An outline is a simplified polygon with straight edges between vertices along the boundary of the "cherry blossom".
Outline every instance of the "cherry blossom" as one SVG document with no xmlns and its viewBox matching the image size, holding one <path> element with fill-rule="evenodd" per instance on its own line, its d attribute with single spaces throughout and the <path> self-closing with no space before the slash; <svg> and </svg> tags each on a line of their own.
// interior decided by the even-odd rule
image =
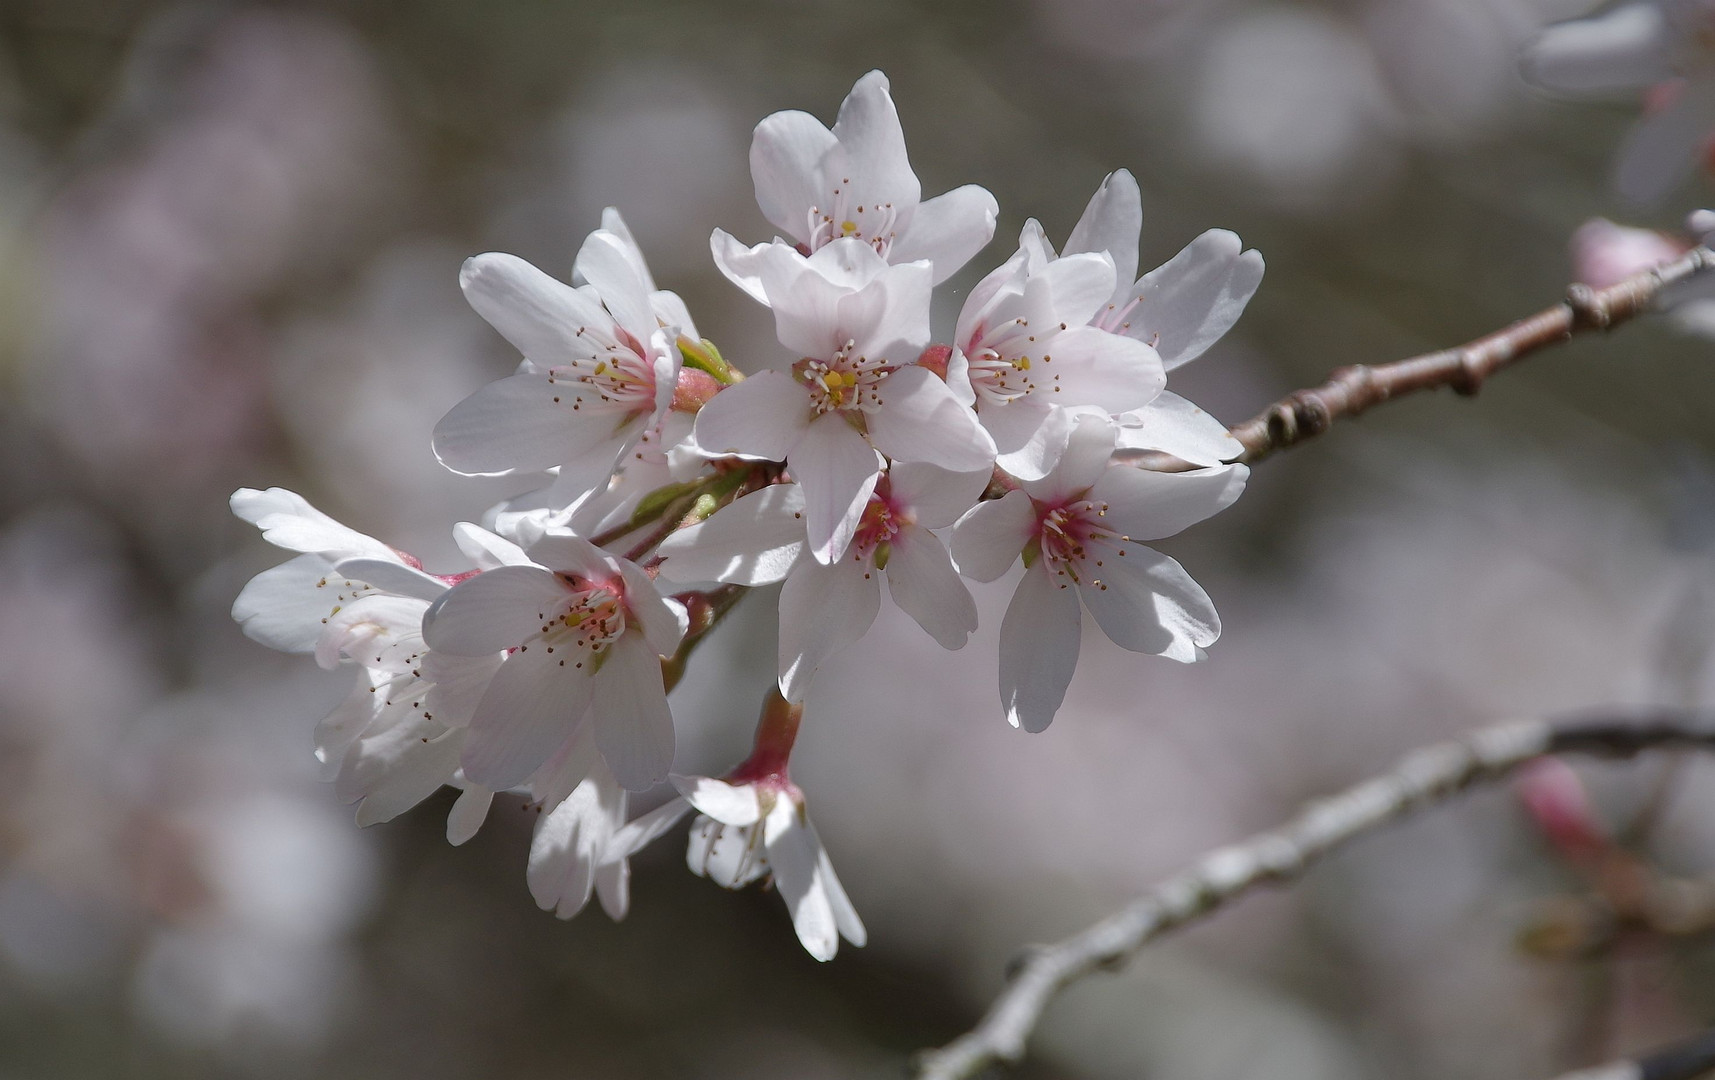
<svg viewBox="0 0 1715 1080">
<path fill-rule="evenodd" d="M 500 567 L 459 583 L 433 604 L 424 618 L 423 636 L 432 649 L 456 656 L 481 656 L 504 651 L 508 655 L 475 706 L 461 763 L 469 780 L 497 790 L 519 785 L 544 765 L 588 723 L 607 766 L 626 788 L 641 791 L 667 777 L 675 740 L 658 658 L 675 650 L 687 627 L 684 606 L 661 595 L 648 574 L 630 561 L 612 556 L 562 529 L 550 528 L 524 547 L 534 565 Z"/>
<path fill-rule="evenodd" d="M 471 306 L 525 356 L 518 373 L 485 386 L 453 408 L 434 429 L 434 451 L 449 469 L 471 475 L 560 468 L 559 483 L 573 496 L 604 485 L 621 456 L 653 428 L 672 403 L 682 362 L 677 343 L 680 333 L 694 334 L 679 298 L 656 290 L 639 253 L 616 213 L 608 215 L 608 227 L 590 234 L 576 258 L 575 286 L 560 282 L 515 256 L 489 252 L 466 261 L 459 281 Z"/>
<path fill-rule="evenodd" d="M 1110 639 L 1125 649 L 1192 663 L 1220 636 L 1219 619 L 1207 595 L 1174 560 L 1140 543 L 1169 536 L 1226 508 L 1241 494 L 1249 470 L 1244 465 L 1227 465 L 1181 473 L 1160 473 L 1109 463 L 1114 445 L 1113 429 L 1093 417 L 1080 421 L 1060 462 L 1048 476 L 973 508 L 954 526 L 953 553 L 960 572 L 982 582 L 999 579 L 1022 553 L 1027 566 L 1001 627 L 1000 694 L 1010 723 L 1030 731 L 1045 730 L 1059 707 L 1077 664 L 1081 623 L 1080 602 Z"/>
<path fill-rule="evenodd" d="M 831 242 L 807 257 L 777 242 L 759 262 L 760 280 L 775 314 L 779 340 L 800 358 L 785 367 L 760 371 L 718 393 L 697 415 L 693 437 L 705 453 L 784 462 L 806 495 L 805 517 L 811 553 L 827 565 L 844 555 L 882 471 L 880 453 L 897 460 L 930 463 L 955 472 L 987 470 L 995 459 L 994 441 L 938 375 L 915 362 L 929 339 L 930 267 L 922 261 L 889 266 L 871 247 L 852 237 Z"/>
<path fill-rule="evenodd" d="M 1614 171 L 1614 183 L 1621 196 L 1636 203 L 1656 203 L 1687 177 L 1705 155 L 1715 126 L 1715 9 L 1706 0 L 1647 0 L 1622 4 L 1597 15 L 1548 27 L 1526 50 L 1522 59 L 1525 76 L 1545 89 L 1566 95 L 1603 97 L 1617 91 L 1649 91 L 1645 116 L 1635 124 L 1621 148 Z"/>
<path fill-rule="evenodd" d="M 881 477 L 863 512 L 852 543 L 843 557 L 827 566 L 806 555 L 805 496 L 799 484 L 774 485 L 744 496 L 703 522 L 675 533 L 660 544 L 663 575 L 689 583 L 707 581 L 753 586 L 785 581 L 780 597 L 779 688 L 787 702 L 802 702 L 817 668 L 864 636 L 878 615 L 883 577 L 894 601 L 944 648 L 960 649 L 977 626 L 976 605 L 954 568 L 943 542 L 929 530 L 950 526 L 975 503 L 990 479 L 987 473 L 954 474 L 930 465 L 899 462 Z"/>
<path fill-rule="evenodd" d="M 934 285 L 945 281 L 991 241 L 999 207 L 987 190 L 971 184 L 925 201 L 907 157 L 902 130 L 885 75 L 873 70 L 859 79 L 843 103 L 832 131 L 805 111 L 775 112 L 757 125 L 749 157 L 757 199 L 764 216 L 807 254 L 842 238 L 856 239 L 892 263 L 930 261 Z M 718 229 L 713 242 L 716 265 L 736 284 L 764 303 L 768 303 L 755 263 L 764 247 L 748 249 Z"/>
</svg>

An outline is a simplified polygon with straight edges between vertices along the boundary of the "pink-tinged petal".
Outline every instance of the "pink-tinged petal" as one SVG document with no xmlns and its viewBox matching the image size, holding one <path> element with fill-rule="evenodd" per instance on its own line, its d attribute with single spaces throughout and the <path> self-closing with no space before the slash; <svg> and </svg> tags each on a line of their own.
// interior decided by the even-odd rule
<svg viewBox="0 0 1715 1080">
<path fill-rule="evenodd" d="M 761 807 L 756 787 L 749 784 L 735 785 L 710 777 L 674 775 L 671 779 L 675 787 L 696 811 L 725 824 L 740 827 L 752 825 L 761 819 Z"/>
<path fill-rule="evenodd" d="M 922 196 L 919 183 L 909 164 L 902 127 L 889 92 L 889 82 L 881 72 L 872 70 L 861 77 L 843 102 L 831 133 L 845 152 L 849 174 L 824 179 L 843 183 L 849 176 L 853 206 L 889 202 L 904 221 L 910 219 Z"/>
<path fill-rule="evenodd" d="M 444 581 L 398 561 L 396 557 L 392 559 L 359 558 L 342 560 L 335 564 L 334 569 L 342 578 L 367 583 L 376 589 L 403 596 L 432 601 L 448 588 Z"/>
<path fill-rule="evenodd" d="M 318 555 L 305 554 L 257 575 L 249 581 L 234 602 L 231 614 L 246 635 L 269 648 L 292 653 L 312 653 L 332 611 L 339 603 L 335 589 L 320 587 L 334 571 L 328 561 Z M 344 584 L 342 579 L 331 584 Z"/>
<path fill-rule="evenodd" d="M 461 761 L 468 781 L 499 791 L 521 784 L 547 762 L 584 721 L 590 705 L 594 682 L 587 669 L 560 662 L 573 656 L 566 648 L 551 653 L 539 642 L 512 653 L 495 674 L 473 715 Z"/>
<path fill-rule="evenodd" d="M 1715 128 L 1715 77 L 1704 76 L 1688 82 L 1679 98 L 1656 112 L 1647 113 L 1633 125 L 1619 152 L 1614 175 L 1614 184 L 1621 197 L 1633 203 L 1646 205 L 1659 201 L 1686 179 L 1703 156 L 1711 130 Z"/>
<path fill-rule="evenodd" d="M 811 413 L 807 391 L 787 373 L 764 370 L 720 391 L 697 414 L 693 437 L 701 451 L 711 456 L 732 455 L 754 460 L 783 461 L 808 429 Z"/>
<path fill-rule="evenodd" d="M 786 579 L 779 598 L 779 683 L 782 696 L 791 703 L 803 702 L 815 673 L 824 662 L 857 642 L 872 627 L 880 606 L 880 574 L 869 559 L 850 555 L 831 565 L 804 559 Z"/>
<path fill-rule="evenodd" d="M 1124 558 L 1104 558 L 1100 579 L 1088 578 L 1078 584 L 1077 592 L 1106 635 L 1122 648 L 1190 663 L 1204 658 L 1203 649 L 1219 638 L 1221 626 L 1210 597 L 1174 560 L 1148 548 L 1127 544 Z"/>
<path fill-rule="evenodd" d="M 997 445 L 996 465 L 1022 481 L 1041 481 L 1054 470 L 1064 452 L 1074 426 L 1075 415 L 1046 400 L 1047 395 L 1032 394 L 1001 403 L 986 404 L 979 416 Z"/>
<path fill-rule="evenodd" d="M 481 786 L 470 785 L 463 790 L 449 813 L 446 833 L 449 844 L 459 846 L 471 839 L 481 827 L 491 806 L 494 792 Z"/>
<path fill-rule="evenodd" d="M 1234 464 L 1178 473 L 1159 472 L 1122 465 L 1110 467 L 1090 490 L 1090 499 L 1107 503 L 1106 527 L 1140 542 L 1168 537 L 1227 508 L 1242 494 L 1249 474 L 1247 465 Z"/>
<path fill-rule="evenodd" d="M 625 604 L 630 617 L 642 633 L 647 644 L 660 656 L 669 656 L 678 648 L 688 628 L 688 616 L 683 604 L 661 594 L 648 574 L 634 563 L 622 561 L 620 566 L 625 586 Z"/>
<path fill-rule="evenodd" d="M 954 344 L 958 350 L 971 346 L 980 328 L 991 328 L 999 319 L 992 310 L 1004 300 L 1015 297 L 1021 293 L 1026 276 L 1027 253 L 1021 246 L 1007 261 L 984 277 L 972 289 L 963 306 L 956 325 Z"/>
<path fill-rule="evenodd" d="M 650 300 L 651 288 L 644 275 L 639 274 L 631 254 L 615 234 L 597 230 L 586 238 L 575 260 L 575 271 L 596 288 L 604 305 L 617 323 L 640 341 L 647 341 L 658 326 Z"/>
<path fill-rule="evenodd" d="M 945 383 L 928 370 L 914 365 L 896 370 L 877 387 L 878 407 L 867 415 L 871 442 L 888 456 L 899 460 L 924 462 L 957 472 L 978 471 L 992 466 L 996 452 L 995 443 L 971 409 L 959 402 Z"/>
<path fill-rule="evenodd" d="M 618 857 L 628 858 L 668 831 L 691 810 L 691 806 L 685 798 L 677 797 L 631 821 L 615 835 L 613 846 Z"/>
<path fill-rule="evenodd" d="M 1108 175 L 1099 186 L 1067 241 L 1064 250 L 1066 255 L 1087 252 L 1106 252 L 1114 263 L 1116 287 L 1104 302 L 1116 304 L 1125 302 L 1136 275 L 1142 220 L 1141 194 L 1136 181 L 1128 171 L 1122 169 Z"/>
<path fill-rule="evenodd" d="M 609 645 L 606 658 L 595 678 L 597 703 L 590 709 L 597 745 L 618 782 L 628 790 L 645 791 L 666 779 L 671 768 L 676 737 L 666 697 L 658 655 L 640 634 L 627 631 Z"/>
<path fill-rule="evenodd" d="M 598 306 L 569 285 L 554 278 L 514 255 L 490 252 L 465 260 L 459 282 L 470 305 L 526 357 L 540 366 L 549 367 L 595 357 L 595 351 L 577 332 L 585 326 L 611 327 L 612 319 Z"/>
<path fill-rule="evenodd" d="M 265 491 L 243 488 L 232 494 L 230 505 L 234 514 L 262 530 L 264 541 L 288 550 L 325 555 L 331 562 L 353 557 L 370 557 L 399 563 L 398 555 L 388 546 L 373 538 L 346 527 L 315 508 L 299 495 L 289 490 L 276 487 Z"/>
<path fill-rule="evenodd" d="M 535 567 L 501 567 L 470 578 L 449 590 L 429 608 L 423 619 L 423 638 L 431 649 L 466 656 L 481 656 L 515 647 L 531 638 L 562 611 L 570 594 L 565 584 L 551 572 Z"/>
<path fill-rule="evenodd" d="M 992 471 L 954 472 L 921 462 L 898 462 L 889 467 L 888 473 L 892 502 L 905 508 L 917 524 L 930 530 L 951 526 L 978 501 L 992 477 Z"/>
<path fill-rule="evenodd" d="M 1111 459 L 1115 440 L 1113 425 L 1105 418 L 1086 414 L 1076 416 L 1076 422 L 1065 449 L 1050 475 L 1040 480 L 1024 480 L 1021 486 L 1032 498 L 1045 503 L 1060 503 L 1087 489 L 1103 476 Z"/>
<path fill-rule="evenodd" d="M 766 219 L 797 242 L 810 241 L 810 208 L 826 203 L 832 191 L 823 192 L 824 161 L 838 146 L 838 139 L 817 118 L 799 110 L 773 113 L 756 126 L 750 153 L 750 164 L 758 204 Z"/>
<path fill-rule="evenodd" d="M 457 769 L 462 733 L 447 732 L 412 709 L 392 726 L 357 740 L 347 753 L 335 783 L 335 797 L 343 803 L 363 801 L 355 816 L 359 827 L 386 822 L 418 804 L 450 780 Z"/>
<path fill-rule="evenodd" d="M 711 235 L 711 252 L 716 265 L 723 275 L 757 301 L 766 305 L 769 299 L 763 286 L 761 264 L 763 255 L 772 245 L 764 244 L 748 247 L 723 230 L 717 228 Z"/>
<path fill-rule="evenodd" d="M 1547 27 L 1523 52 L 1519 60 L 1524 78 L 1545 89 L 1559 93 L 1578 94 L 1646 87 L 1673 77 L 1670 55 L 1673 34 L 1662 4 L 1633 2 L 1599 15 Z"/>
<path fill-rule="evenodd" d="M 806 533 L 812 556 L 825 564 L 844 555 L 881 472 L 875 449 L 837 412 L 829 412 L 812 423 L 789 456 L 787 467 L 804 492 Z"/>
<path fill-rule="evenodd" d="M 1041 362 L 1043 388 L 1035 391 L 1063 407 L 1095 406 L 1111 414 L 1142 407 L 1161 393 L 1166 385 L 1166 373 L 1156 350 L 1139 340 L 1110 333 L 1093 326 L 1079 326 L 1055 335 Z"/>
<path fill-rule="evenodd" d="M 1049 726 L 1064 697 L 1076 667 L 1079 650 L 1081 620 L 1077 593 L 1066 580 L 1049 571 L 1047 560 L 1038 560 L 1024 575 L 1004 617 L 1000 637 L 999 693 L 1010 724 L 1037 733 Z"/>
<path fill-rule="evenodd" d="M 1116 277 L 1112 258 L 1104 251 L 1078 254 L 1067 254 L 1030 276 L 1026 284 L 1026 302 L 1035 310 L 1046 309 L 1040 318 L 1074 327 L 1087 323 L 1109 302 L 1115 291 Z M 1042 325 L 1033 319 L 1033 325 Z"/>
<path fill-rule="evenodd" d="M 939 538 L 920 526 L 907 524 L 893 539 L 886 570 L 889 592 L 895 603 L 911 617 L 945 649 L 961 649 L 977 626 L 977 611 L 974 601 L 953 565 L 947 550 Z"/>
<path fill-rule="evenodd" d="M 754 586 L 782 581 L 806 546 L 803 490 L 796 484 L 772 485 L 737 499 L 705 521 L 669 535 L 656 549 L 665 559 L 660 573 L 674 581 L 687 584 L 713 582 Z"/>
<path fill-rule="evenodd" d="M 1244 452 L 1244 446 L 1230 435 L 1225 425 L 1190 401 L 1169 391 L 1164 391 L 1146 406 L 1121 418 L 1117 433 L 1116 449 L 1160 450 L 1196 465 L 1216 466 Z"/>
<path fill-rule="evenodd" d="M 776 885 L 789 910 L 797 936 L 808 953 L 817 960 L 826 962 L 836 955 L 839 933 L 832 906 L 819 872 L 821 850 L 817 838 L 799 822 L 799 809 L 788 799 L 779 799 L 765 824 L 765 838 L 768 860 Z"/>
<path fill-rule="evenodd" d="M 977 581 L 993 581 L 1004 575 L 1037 532 L 1037 515 L 1030 499 L 1024 492 L 1015 490 L 996 500 L 981 502 L 961 518 L 953 529 L 952 554 L 960 573 Z"/>
<path fill-rule="evenodd" d="M 1206 231 L 1166 263 L 1144 276 L 1131 291 L 1137 302 L 1119 326 L 1106 327 L 1153 345 L 1168 372 L 1198 357 L 1236 323 L 1263 278 L 1264 259 L 1256 250 L 1244 250 L 1238 237 L 1227 230 Z"/>
<path fill-rule="evenodd" d="M 539 371 L 519 373 L 485 385 L 453 407 L 434 428 L 433 447 L 437 458 L 450 470 L 467 475 L 488 475 L 520 470 L 538 470 L 566 464 L 589 454 L 609 471 L 628 438 L 625 429 L 648 420 L 602 399 L 600 393 L 575 381 Z"/>
<path fill-rule="evenodd" d="M 454 542 L 478 570 L 490 570 L 505 565 L 523 565 L 530 561 L 521 548 L 517 544 L 475 524 L 468 522 L 458 522 L 453 527 Z"/>
<path fill-rule="evenodd" d="M 992 240 L 998 216 L 998 205 L 992 193 L 977 185 L 966 185 L 920 203 L 907 228 L 890 249 L 889 257 L 893 262 L 928 261 L 933 265 L 933 283 L 939 285 L 954 275 Z"/>
</svg>

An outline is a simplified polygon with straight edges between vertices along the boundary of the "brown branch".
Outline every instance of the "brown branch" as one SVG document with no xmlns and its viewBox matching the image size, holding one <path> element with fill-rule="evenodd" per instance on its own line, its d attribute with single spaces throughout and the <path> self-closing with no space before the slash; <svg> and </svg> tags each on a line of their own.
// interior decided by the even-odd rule
<svg viewBox="0 0 1715 1080">
<path fill-rule="evenodd" d="M 1675 260 L 1599 290 L 1579 283 L 1569 286 L 1565 300 L 1545 310 L 1464 345 L 1380 365 L 1353 365 L 1335 369 L 1321 386 L 1293 391 L 1254 417 L 1231 428 L 1229 433 L 1246 448 L 1236 461 L 1254 463 L 1326 431 L 1338 419 L 1357 416 L 1377 405 L 1412 393 L 1447 387 L 1462 395 L 1474 395 L 1492 374 L 1543 348 L 1561 343 L 1582 331 L 1612 329 L 1651 309 L 1666 288 L 1715 268 L 1715 251 L 1699 246 Z M 1195 467 L 1161 452 L 1138 455 L 1137 464 L 1160 471 L 1181 471 Z"/>
<path fill-rule="evenodd" d="M 1715 1071 L 1715 1032 L 1707 1032 L 1694 1038 L 1634 1059 L 1617 1062 L 1600 1067 L 1567 1074 L 1559 1080 L 1694 1080 Z"/>
<path fill-rule="evenodd" d="M 1283 826 L 1213 852 L 1117 912 L 1061 943 L 1033 950 L 1016 967 L 1007 986 L 975 1029 L 944 1047 L 920 1054 L 917 1063 L 918 1080 L 962 1080 L 995 1061 L 1017 1063 L 1044 1008 L 1063 987 L 1099 969 L 1117 967 L 1155 938 L 1209 914 L 1262 885 L 1292 882 L 1326 855 L 1354 839 L 1412 813 L 1443 802 L 1474 784 L 1501 779 L 1525 762 L 1545 754 L 1570 753 L 1623 757 L 1650 749 L 1681 746 L 1715 750 L 1715 716 L 1664 712 L 1618 717 L 1599 722 L 1520 721 L 1480 730 L 1463 738 L 1409 753 L 1391 771 L 1308 806 Z"/>
</svg>

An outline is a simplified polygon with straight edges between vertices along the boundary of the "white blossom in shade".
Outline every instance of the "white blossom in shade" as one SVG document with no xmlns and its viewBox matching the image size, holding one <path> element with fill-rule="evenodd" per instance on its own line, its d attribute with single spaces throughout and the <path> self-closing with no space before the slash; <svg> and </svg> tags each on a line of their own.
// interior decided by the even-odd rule
<svg viewBox="0 0 1715 1080">
<path fill-rule="evenodd" d="M 1174 560 L 1140 543 L 1169 536 L 1224 509 L 1240 496 L 1249 471 L 1244 465 L 1227 465 L 1180 473 L 1155 472 L 1110 463 L 1115 440 L 1111 427 L 1091 417 L 1081 420 L 1060 463 L 1050 475 L 971 509 L 953 529 L 953 553 L 960 572 L 979 581 L 993 581 L 1005 573 L 1022 553 L 1027 568 L 1004 618 L 1000 641 L 1000 694 L 1010 723 L 1030 731 L 1045 730 L 1057 711 L 1077 665 L 1082 603 L 1110 639 L 1125 649 L 1192 663 L 1220 635 L 1219 619 L 1208 596 Z"/>
<path fill-rule="evenodd" d="M 865 242 L 843 237 L 806 257 L 781 242 L 769 246 L 758 262 L 761 285 L 774 312 L 780 341 L 799 358 L 786 367 L 760 371 L 715 395 L 697 414 L 693 436 L 704 453 L 786 462 L 793 479 L 804 488 L 809 546 L 816 560 L 830 565 L 846 552 L 883 468 L 878 452 L 896 461 L 929 463 L 957 473 L 988 470 L 994 461 L 994 442 L 972 412 L 934 372 L 916 362 L 929 338 L 930 267 L 922 261 L 890 265 Z"/>
<path fill-rule="evenodd" d="M 1022 244 L 1018 252 L 974 287 L 959 316 L 946 380 L 961 398 L 972 405 L 997 446 L 997 465 L 1020 479 L 1041 479 L 1052 468 L 1063 451 L 1076 417 L 1072 409 L 1092 409 L 1105 416 L 1142 408 L 1165 388 L 1166 374 L 1152 346 L 1091 324 L 1115 292 L 1115 264 L 1104 250 L 1046 260 Z"/>
<path fill-rule="evenodd" d="M 424 619 L 424 637 L 431 649 L 451 655 L 477 657 L 504 651 L 508 654 L 476 704 L 461 762 L 467 779 L 495 791 L 521 784 L 549 762 L 587 722 L 606 765 L 626 788 L 641 791 L 665 778 L 673 758 L 674 733 L 659 661 L 676 649 L 688 626 L 683 605 L 661 595 L 648 574 L 633 563 L 608 554 L 564 530 L 550 527 L 524 547 L 534 565 L 499 567 L 457 584 L 431 606 Z"/>
<path fill-rule="evenodd" d="M 466 261 L 460 283 L 472 307 L 525 356 L 517 373 L 485 386 L 453 408 L 434 429 L 434 448 L 440 461 L 455 472 L 476 475 L 559 468 L 559 484 L 576 496 L 605 484 L 621 457 L 649 432 L 671 406 L 682 363 L 676 340 L 689 319 L 676 295 L 656 291 L 639 252 L 615 213 L 605 219 L 620 230 L 600 229 L 588 236 L 576 259 L 573 286 L 557 280 L 514 256 L 489 252 Z"/>
<path fill-rule="evenodd" d="M 1577 96 L 1605 96 L 1617 91 L 1648 91 L 1645 116 L 1635 124 L 1621 148 L 1614 170 L 1614 185 L 1622 197 L 1637 203 L 1654 203 L 1669 193 L 1704 159 L 1715 127 L 1715 9 L 1706 0 L 1647 0 L 1622 4 L 1594 16 L 1550 26 L 1523 52 L 1522 63 L 1526 77 L 1548 91 Z"/>
<path fill-rule="evenodd" d="M 992 195 L 980 186 L 967 185 L 926 201 L 907 158 L 903 133 L 885 75 L 875 70 L 861 77 L 843 103 L 832 131 L 810 114 L 795 110 L 772 114 L 757 125 L 749 157 L 759 206 L 767 219 L 807 255 L 842 237 L 863 243 L 891 263 L 930 261 L 934 285 L 947 280 L 992 239 L 999 209 Z M 717 265 L 733 281 L 759 301 L 770 304 L 756 264 L 761 249 L 748 249 L 726 233 L 716 230 L 713 247 Z"/>
<path fill-rule="evenodd" d="M 802 702 L 818 667 L 864 637 L 878 615 L 883 577 L 893 600 L 945 649 L 961 648 L 977 625 L 977 610 L 941 539 L 929 530 L 948 527 L 976 502 L 989 481 L 989 473 L 953 473 L 925 464 L 896 463 L 881 477 L 845 555 L 827 566 L 805 555 L 804 491 L 796 484 L 775 485 L 743 496 L 701 523 L 671 534 L 660 546 L 663 575 L 689 583 L 709 581 L 752 586 L 784 581 L 779 604 L 779 687 L 787 702 Z"/>
<path fill-rule="evenodd" d="M 448 783 L 465 788 L 449 817 L 448 838 L 457 845 L 472 836 L 484 818 L 492 792 L 465 782 L 459 774 L 459 757 L 475 702 L 500 663 L 500 653 L 475 657 L 432 654 L 422 640 L 421 627 L 426 608 L 456 580 L 497 566 L 526 562 L 522 550 L 508 540 L 466 523 L 455 529 L 455 539 L 476 568 L 461 575 L 442 576 L 425 573 L 415 559 L 329 518 L 294 493 L 278 488 L 265 491 L 242 489 L 231 499 L 235 513 L 263 529 L 264 539 L 304 554 L 251 580 L 234 604 L 234 616 L 251 636 L 278 649 L 313 652 L 321 667 L 355 664 L 362 672 L 350 696 L 315 727 L 315 752 L 324 780 L 332 781 L 340 801 L 355 804 L 359 826 L 389 821 Z"/>
<path fill-rule="evenodd" d="M 1091 320 L 1094 326 L 1151 344 L 1167 373 L 1201 356 L 1237 322 L 1260 284 L 1265 267 L 1261 254 L 1244 248 L 1236 234 L 1218 229 L 1205 231 L 1170 260 L 1132 282 L 1137 267 L 1142 218 L 1141 193 L 1130 172 L 1120 169 L 1104 179 L 1069 237 L 1061 258 L 1087 252 L 1106 252 L 1116 267 L 1115 290 Z M 1243 448 L 1229 436 L 1224 425 L 1181 396 L 1165 390 L 1141 408 L 1116 416 L 1118 450 L 1161 450 L 1194 464 L 1213 466 L 1240 454 Z M 1033 265 L 1055 260 L 1054 249 L 1034 221 L 1027 223 L 1020 245 L 1030 251 Z"/>
</svg>

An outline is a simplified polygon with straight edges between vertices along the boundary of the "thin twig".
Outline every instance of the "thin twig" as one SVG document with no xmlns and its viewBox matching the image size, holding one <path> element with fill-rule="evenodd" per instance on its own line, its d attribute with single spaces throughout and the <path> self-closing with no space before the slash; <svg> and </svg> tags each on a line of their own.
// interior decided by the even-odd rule
<svg viewBox="0 0 1715 1080">
<path fill-rule="evenodd" d="M 1460 739 L 1411 752 L 1389 772 L 1310 805 L 1281 827 L 1211 853 L 1114 914 L 1061 943 L 1035 949 L 1017 965 L 1010 982 L 975 1029 L 944 1047 L 918 1055 L 918 1080 L 962 1080 L 995 1061 L 1017 1063 L 1044 1008 L 1061 989 L 1095 970 L 1118 966 L 1153 939 L 1212 912 L 1261 885 L 1292 882 L 1323 857 L 1353 839 L 1421 809 L 1443 802 L 1474 784 L 1500 779 L 1527 761 L 1546 754 L 1577 753 L 1620 758 L 1663 746 L 1715 749 L 1715 716 L 1679 711 L 1555 723 L 1543 720 L 1518 721 L 1480 730 Z"/>
<path fill-rule="evenodd" d="M 1559 1080 L 1694 1080 L 1715 1071 L 1715 1030 L 1688 1040 L 1634 1059 L 1616 1062 L 1596 1068 L 1563 1075 Z"/>
<path fill-rule="evenodd" d="M 1246 450 L 1234 460 L 1252 463 L 1325 432 L 1337 419 L 1356 416 L 1379 404 L 1411 393 L 1447 387 L 1462 395 L 1475 395 L 1490 375 L 1540 349 L 1564 342 L 1578 332 L 1611 329 L 1651 309 L 1666 288 L 1715 268 L 1715 251 L 1699 246 L 1675 260 L 1598 290 L 1582 283 L 1569 286 L 1565 301 L 1464 345 L 1378 365 L 1353 365 L 1335 369 L 1321 386 L 1293 391 L 1254 417 L 1229 429 Z M 1159 471 L 1181 471 L 1196 467 L 1164 453 L 1152 452 L 1137 456 L 1136 464 Z"/>
</svg>

